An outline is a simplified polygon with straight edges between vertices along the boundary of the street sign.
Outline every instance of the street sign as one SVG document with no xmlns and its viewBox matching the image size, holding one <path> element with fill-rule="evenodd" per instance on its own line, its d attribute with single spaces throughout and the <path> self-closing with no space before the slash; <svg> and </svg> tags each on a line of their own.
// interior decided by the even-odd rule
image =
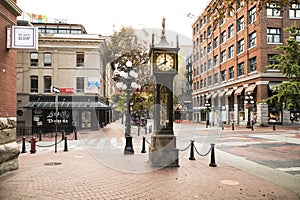
<svg viewBox="0 0 300 200">
<path fill-rule="evenodd" d="M 51 87 L 51 92 L 60 93 L 60 89 L 56 87 L 52 86 Z"/>
</svg>

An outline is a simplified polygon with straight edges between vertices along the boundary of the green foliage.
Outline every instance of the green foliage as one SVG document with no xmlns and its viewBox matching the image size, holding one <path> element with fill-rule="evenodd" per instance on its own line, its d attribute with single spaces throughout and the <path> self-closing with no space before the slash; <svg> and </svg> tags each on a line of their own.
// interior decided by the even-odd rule
<svg viewBox="0 0 300 200">
<path fill-rule="evenodd" d="M 289 80 L 289 82 L 284 82 L 280 84 L 275 86 L 272 89 L 275 94 L 267 99 L 268 104 L 275 105 L 279 109 L 281 102 L 285 102 L 286 106 L 285 109 L 290 110 L 300 110 L 300 43 L 296 40 L 296 36 L 300 35 L 298 30 L 296 24 L 295 24 L 290 27 L 286 28 L 285 31 L 289 31 L 290 37 L 286 41 L 286 46 L 279 46 L 275 49 L 281 50 L 283 52 L 273 57 L 279 62 L 276 64 L 272 64 L 267 66 L 267 68 L 280 70 Z"/>
</svg>

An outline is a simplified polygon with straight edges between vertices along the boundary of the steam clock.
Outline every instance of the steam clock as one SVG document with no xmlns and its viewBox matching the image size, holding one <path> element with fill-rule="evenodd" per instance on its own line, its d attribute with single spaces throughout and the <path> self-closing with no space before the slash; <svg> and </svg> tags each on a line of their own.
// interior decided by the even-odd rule
<svg viewBox="0 0 300 200">
<path fill-rule="evenodd" d="M 177 167 L 179 166 L 178 157 L 178 149 L 176 149 L 176 138 L 174 134 L 173 127 L 173 81 L 175 76 L 178 72 L 178 53 L 179 49 L 177 36 L 176 47 L 170 45 L 166 39 L 165 32 L 165 18 L 163 18 L 162 25 L 162 33 L 159 44 L 154 45 L 154 37 L 152 34 L 152 43 L 150 47 L 150 60 L 152 68 L 153 75 L 155 79 L 155 100 L 154 119 L 154 130 L 151 139 L 151 143 L 149 156 L 149 160 L 152 166 L 162 166 L 160 167 L 168 166 Z"/>
</svg>

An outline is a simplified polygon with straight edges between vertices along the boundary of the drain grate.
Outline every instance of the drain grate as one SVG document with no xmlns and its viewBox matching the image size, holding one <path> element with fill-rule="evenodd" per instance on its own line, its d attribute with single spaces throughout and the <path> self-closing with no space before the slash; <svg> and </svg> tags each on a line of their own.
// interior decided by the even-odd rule
<svg viewBox="0 0 300 200">
<path fill-rule="evenodd" d="M 53 166 L 60 165 L 63 163 L 59 162 L 48 162 L 46 163 L 43 164 L 47 166 Z"/>
</svg>

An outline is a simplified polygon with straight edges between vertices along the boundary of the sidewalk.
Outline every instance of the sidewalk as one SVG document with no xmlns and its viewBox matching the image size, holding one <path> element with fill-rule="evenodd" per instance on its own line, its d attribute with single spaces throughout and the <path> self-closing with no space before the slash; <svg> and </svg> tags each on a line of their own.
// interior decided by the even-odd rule
<svg viewBox="0 0 300 200">
<path fill-rule="evenodd" d="M 31 199 L 131 199 L 215 199 L 270 199 L 295 200 L 299 199 L 299 195 L 281 186 L 266 181 L 251 174 L 218 161 L 218 153 L 216 156 L 217 167 L 209 167 L 210 160 L 210 156 L 202 157 L 195 156 L 196 160 L 194 161 L 189 160 L 189 150 L 180 155 L 180 168 L 166 168 L 162 169 L 149 167 L 148 158 L 148 148 L 146 154 L 140 153 L 139 149 L 135 149 L 135 155 L 124 155 L 122 149 L 117 148 L 113 149 L 96 149 L 91 148 L 86 145 L 82 148 L 72 149 L 67 152 L 59 151 L 57 153 L 46 151 L 37 152 L 36 154 L 25 153 L 20 155 L 19 160 L 20 169 L 0 177 L 0 200 L 20 199 L 24 200 Z M 82 134 L 81 140 L 88 138 L 93 134 L 97 134 L 101 137 L 109 135 L 115 135 L 120 129 L 111 124 L 98 132 L 89 132 Z M 80 139 L 77 144 L 80 145 Z"/>
</svg>

